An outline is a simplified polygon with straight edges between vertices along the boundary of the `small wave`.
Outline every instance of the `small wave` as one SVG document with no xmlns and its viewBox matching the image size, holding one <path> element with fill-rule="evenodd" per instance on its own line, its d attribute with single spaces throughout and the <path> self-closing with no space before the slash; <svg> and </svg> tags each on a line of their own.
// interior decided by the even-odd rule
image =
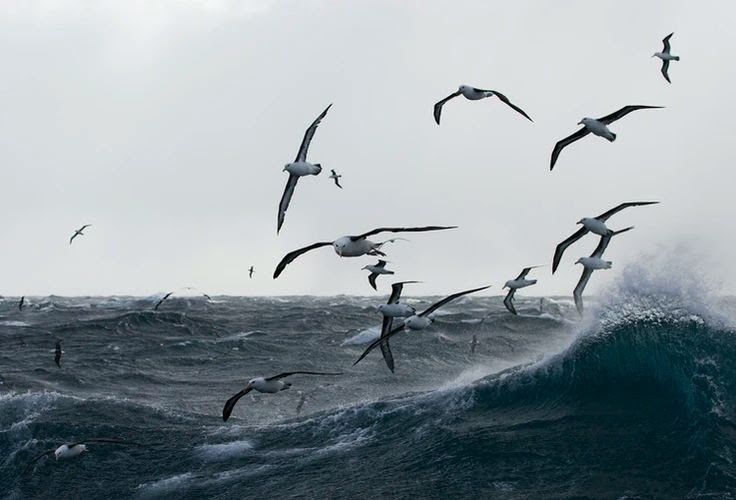
<svg viewBox="0 0 736 500">
<path fill-rule="evenodd" d="M 371 327 L 371 328 L 364 330 L 353 336 L 345 340 L 341 344 L 341 346 L 354 345 L 360 345 L 369 343 L 375 340 L 380 336 L 381 328 L 379 327 Z"/>
<path fill-rule="evenodd" d="M 195 452 L 206 461 L 211 462 L 224 461 L 234 457 L 245 455 L 253 449 L 255 445 L 250 441 L 244 440 L 218 444 L 208 444 L 199 446 L 195 448 Z"/>
<path fill-rule="evenodd" d="M 0 321 L 0 326 L 21 327 L 28 327 L 32 325 L 28 323 L 23 321 L 11 320 L 3 320 L 5 321 Z"/>
</svg>

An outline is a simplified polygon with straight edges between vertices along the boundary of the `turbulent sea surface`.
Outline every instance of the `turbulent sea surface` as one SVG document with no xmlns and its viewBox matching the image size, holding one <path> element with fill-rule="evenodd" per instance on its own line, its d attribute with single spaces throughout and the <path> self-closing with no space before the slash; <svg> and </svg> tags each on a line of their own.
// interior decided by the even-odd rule
<svg viewBox="0 0 736 500">
<path fill-rule="evenodd" d="M 21 313 L 14 297 L 0 303 L 0 498 L 214 498 L 218 499 L 309 498 L 732 498 L 736 489 L 736 398 L 736 343 L 733 300 L 700 301 L 700 294 L 641 282 L 609 291 L 580 319 L 568 299 L 537 299 L 517 299 L 518 318 L 506 313 L 498 297 L 462 299 L 441 311 L 430 330 L 399 335 L 391 342 L 398 370 L 391 375 L 377 350 L 355 368 L 351 366 L 380 324 L 374 307 L 386 297 L 278 298 L 173 298 L 153 312 L 154 298 L 32 298 Z M 252 393 L 241 400 L 227 424 L 221 420 L 222 404 L 252 377 L 292 370 L 344 370 L 342 377 L 293 376 L 291 389 L 272 396 Z M 62 443 L 95 436 L 126 438 L 146 445 L 142 447 L 90 444 L 90 452 L 73 460 L 42 459 L 25 475 L 23 469 L 37 455 Z M 63 339 L 62 369 L 53 362 L 55 338 Z M 473 334 L 480 342 L 475 353 L 469 351 Z M 430 299 L 407 299 L 419 307 Z"/>
</svg>

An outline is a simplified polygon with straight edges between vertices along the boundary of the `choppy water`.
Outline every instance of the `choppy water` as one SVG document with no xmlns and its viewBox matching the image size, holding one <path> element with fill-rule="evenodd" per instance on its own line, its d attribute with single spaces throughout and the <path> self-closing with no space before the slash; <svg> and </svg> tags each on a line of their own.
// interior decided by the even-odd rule
<svg viewBox="0 0 736 500">
<path fill-rule="evenodd" d="M 464 299 L 442 310 L 431 330 L 398 336 L 392 344 L 397 367 L 395 376 L 386 369 L 377 351 L 356 367 L 350 367 L 380 319 L 373 306 L 382 299 L 349 297 L 256 299 L 216 297 L 212 303 L 198 298 L 172 299 L 154 313 L 151 300 L 131 298 L 32 298 L 30 307 L 18 313 L 15 298 L 0 302 L 0 498 L 407 498 L 566 498 L 570 497 L 729 498 L 736 489 L 735 445 L 736 337 L 728 319 L 734 304 L 725 299 L 707 312 L 680 291 L 642 290 L 640 285 L 601 299 L 601 305 L 581 323 L 567 300 L 548 299 L 540 315 L 538 299 L 518 299 L 519 318 L 507 314 L 497 297 Z M 342 378 L 293 377 L 293 387 L 276 395 L 247 395 L 226 424 L 221 421 L 222 404 L 252 376 L 297 369 L 344 370 Z M 21 472 L 35 455 L 58 444 L 92 436 L 120 436 L 148 446 L 90 445 L 91 452 L 77 460 L 40 460 L 31 474 Z M 55 338 L 63 338 L 64 353 L 61 370 L 52 362 Z M 473 334 L 481 341 L 475 354 L 469 351 Z M 295 411 L 302 395 L 305 399 L 300 416 Z"/>
</svg>

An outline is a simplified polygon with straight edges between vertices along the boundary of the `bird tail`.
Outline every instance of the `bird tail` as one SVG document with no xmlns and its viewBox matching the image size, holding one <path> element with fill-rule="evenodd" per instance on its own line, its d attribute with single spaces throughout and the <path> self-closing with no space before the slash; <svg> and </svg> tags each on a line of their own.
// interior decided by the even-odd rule
<svg viewBox="0 0 736 500">
<path fill-rule="evenodd" d="M 672 58 L 676 61 L 679 61 L 680 60 L 680 56 L 675 56 Z"/>
<path fill-rule="evenodd" d="M 314 164 L 314 165 L 317 169 L 317 174 L 321 173 L 322 169 L 322 168 L 321 164 Z"/>
<path fill-rule="evenodd" d="M 617 135 L 615 133 L 611 133 L 611 137 L 610 138 L 606 138 L 611 142 L 614 142 L 616 139 Z"/>
</svg>

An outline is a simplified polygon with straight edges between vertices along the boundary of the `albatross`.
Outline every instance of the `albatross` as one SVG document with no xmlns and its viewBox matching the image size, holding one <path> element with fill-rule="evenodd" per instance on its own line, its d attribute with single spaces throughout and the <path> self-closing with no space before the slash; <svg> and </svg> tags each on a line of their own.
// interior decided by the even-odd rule
<svg viewBox="0 0 736 500">
<path fill-rule="evenodd" d="M 635 105 L 629 105 L 601 118 L 594 118 L 584 117 L 578 124 L 584 125 L 581 129 L 569 136 L 557 142 L 552 152 L 550 164 L 550 172 L 554 167 L 557 159 L 563 149 L 567 146 L 581 139 L 591 133 L 604 138 L 611 142 L 615 141 L 617 135 L 608 129 L 608 125 L 622 118 L 633 111 L 645 109 L 660 109 L 664 107 L 660 106 Z"/>
<path fill-rule="evenodd" d="M 60 363 L 63 351 L 62 352 L 61 342 L 62 344 L 62 339 L 57 339 L 55 346 L 55 354 L 54 361 L 58 368 L 62 368 Z"/>
<path fill-rule="evenodd" d="M 670 45 L 669 41 L 674 33 L 671 33 L 662 40 L 663 44 L 663 48 L 662 52 L 655 52 L 651 57 L 656 57 L 662 60 L 661 72 L 664 77 L 668 83 L 671 83 L 670 79 L 668 75 L 668 71 L 669 65 L 671 60 L 677 61 L 681 60 L 679 56 L 672 55 L 670 52 Z"/>
<path fill-rule="evenodd" d="M 621 230 L 615 231 L 610 231 L 601 237 L 598 245 L 589 257 L 582 257 L 575 263 L 583 265 L 583 272 L 580 279 L 573 292 L 574 301 L 578 311 L 582 316 L 583 308 L 582 294 L 594 270 L 609 269 L 612 267 L 612 262 L 603 260 L 602 256 L 610 242 L 611 238 L 614 236 L 633 229 L 633 226 Z"/>
<path fill-rule="evenodd" d="M 602 236 L 609 234 L 613 232 L 604 224 L 610 217 L 623 210 L 629 207 L 651 205 L 660 203 L 657 201 L 640 201 L 638 202 L 625 202 L 595 217 L 584 217 L 576 223 L 583 226 L 569 237 L 557 245 L 553 258 L 552 273 L 554 274 L 559 264 L 564 251 L 571 245 L 589 232 Z"/>
<path fill-rule="evenodd" d="M 320 242 L 315 243 L 288 253 L 284 256 L 275 269 L 273 276 L 274 279 L 278 278 L 287 265 L 303 254 L 315 249 L 327 246 L 332 246 L 336 254 L 342 257 L 358 257 L 363 255 L 380 256 L 386 256 L 380 249 L 385 244 L 395 241 L 400 238 L 395 238 L 380 242 L 373 242 L 367 237 L 384 232 L 396 233 L 409 232 L 422 232 L 444 230 L 457 228 L 457 226 L 426 226 L 424 227 L 383 227 L 374 229 L 358 235 L 340 237 L 334 241 Z"/>
<path fill-rule="evenodd" d="M 19 311 L 22 311 L 25 303 L 25 296 L 22 296 L 19 301 L 18 306 Z"/>
<path fill-rule="evenodd" d="M 342 176 L 341 174 L 337 174 L 335 170 L 331 168 L 331 174 L 329 178 L 334 180 L 336 186 L 342 189 L 342 187 L 339 182 L 339 180 Z"/>
<path fill-rule="evenodd" d="M 412 316 L 416 314 L 415 308 L 404 304 L 400 304 L 399 300 L 405 284 L 420 283 L 417 281 L 405 281 L 403 282 L 396 282 L 391 285 L 392 291 L 386 303 L 378 306 L 378 311 L 382 314 L 383 319 L 380 338 L 386 337 L 390 332 L 393 326 L 393 320 L 398 317 L 402 318 Z M 394 373 L 394 361 L 388 340 L 380 344 L 382 354 L 388 368 Z"/>
<path fill-rule="evenodd" d="M 47 456 L 53 455 L 56 460 L 76 457 L 89 450 L 86 444 L 93 443 L 102 443 L 122 445 L 132 445 L 141 446 L 137 443 L 117 438 L 88 438 L 81 441 L 63 444 L 58 447 L 47 450 L 33 459 L 24 470 L 24 474 L 28 472 L 38 461 Z"/>
<path fill-rule="evenodd" d="M 223 421 L 227 421 L 231 414 L 236 403 L 244 396 L 252 390 L 263 393 L 276 393 L 290 388 L 292 384 L 281 380 L 287 377 L 298 374 L 332 376 L 343 375 L 339 372 L 323 372 L 301 371 L 292 371 L 265 378 L 263 377 L 258 377 L 251 379 L 243 389 L 227 400 L 224 406 L 222 415 Z"/>
<path fill-rule="evenodd" d="M 91 224 L 85 224 L 80 228 L 76 230 L 75 231 L 75 232 L 71 237 L 69 241 L 70 246 L 71 245 L 73 241 L 77 236 L 81 236 L 85 234 L 83 232 L 86 228 L 91 226 Z"/>
<path fill-rule="evenodd" d="M 503 288 L 508 288 L 509 290 L 503 302 L 508 311 L 517 316 L 517 312 L 513 304 L 514 295 L 516 290 L 533 285 L 537 283 L 537 279 L 526 279 L 526 277 L 530 271 L 541 266 L 531 266 L 523 269 L 519 275 L 514 279 L 506 282 Z"/>
<path fill-rule="evenodd" d="M 172 292 L 174 291 L 166 293 L 161 299 L 157 300 L 159 301 L 155 304 L 154 309 L 154 310 L 158 310 L 161 305 L 162 305 L 164 301 L 168 299 L 174 292 Z"/>
<path fill-rule="evenodd" d="M 393 275 L 394 271 L 389 270 L 385 268 L 387 261 L 383 260 L 378 260 L 377 264 L 364 266 L 361 270 L 366 270 L 370 271 L 368 278 L 369 283 L 375 291 L 377 290 L 376 279 L 379 275 Z"/>
<path fill-rule="evenodd" d="M 522 109 L 510 102 L 508 98 L 499 92 L 494 90 L 485 90 L 476 88 L 466 85 L 460 85 L 457 91 L 446 97 L 435 104 L 433 111 L 435 121 L 439 126 L 442 109 L 445 103 L 452 99 L 461 95 L 469 100 L 479 100 L 495 96 L 501 101 L 531 121 L 533 121 Z"/>
<path fill-rule="evenodd" d="M 327 113 L 332 104 L 330 104 L 306 130 L 295 161 L 285 165 L 283 171 L 287 171 L 289 175 L 286 186 L 279 204 L 277 227 L 277 233 L 280 231 L 296 185 L 299 178 L 308 175 L 317 175 L 321 172 L 322 168 L 319 163 L 313 164 L 306 161 L 308 150 L 311 142 L 318 126 Z"/>
<path fill-rule="evenodd" d="M 385 335 L 381 334 L 381 336 L 369 345 L 363 353 L 353 364 L 354 367 L 374 349 L 378 346 L 388 342 L 391 337 L 401 331 L 406 330 L 423 330 L 429 327 L 433 323 L 433 319 L 428 316 L 441 307 L 453 301 L 462 296 L 484 290 L 490 287 L 490 285 L 460 292 L 450 295 L 433 304 L 425 310 L 418 314 L 415 313 L 404 320 L 403 324 L 393 328 Z"/>
<path fill-rule="evenodd" d="M 254 272 L 254 266 L 250 266 L 249 270 L 249 278 L 252 279 Z"/>
</svg>

